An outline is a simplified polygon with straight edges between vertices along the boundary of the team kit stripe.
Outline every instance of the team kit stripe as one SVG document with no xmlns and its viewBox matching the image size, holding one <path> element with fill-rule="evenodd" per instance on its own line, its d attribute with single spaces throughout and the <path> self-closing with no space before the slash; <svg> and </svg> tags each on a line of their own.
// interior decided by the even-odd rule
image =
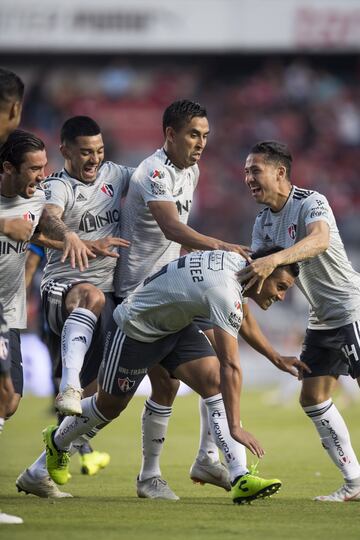
<svg viewBox="0 0 360 540">
<path fill-rule="evenodd" d="M 122 347 L 126 337 L 126 335 L 118 328 L 115 333 L 109 355 L 107 361 L 105 369 L 104 380 L 103 385 L 103 389 L 109 393 L 111 393 L 112 386 L 114 381 L 120 359 Z"/>
<path fill-rule="evenodd" d="M 353 324 L 353 328 L 354 332 L 358 345 L 358 346 L 360 350 L 360 327 L 359 325 L 360 321 L 355 321 Z"/>
<path fill-rule="evenodd" d="M 306 412 L 307 415 L 312 418 L 319 416 L 320 416 L 326 412 L 333 406 L 333 402 L 331 402 L 331 403 L 325 406 L 320 409 L 318 409 L 307 411 Z"/>
</svg>

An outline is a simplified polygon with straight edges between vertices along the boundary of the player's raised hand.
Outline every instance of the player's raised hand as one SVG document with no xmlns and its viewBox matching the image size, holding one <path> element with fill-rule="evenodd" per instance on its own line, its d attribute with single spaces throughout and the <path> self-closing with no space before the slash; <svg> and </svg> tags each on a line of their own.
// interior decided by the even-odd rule
<svg viewBox="0 0 360 540">
<path fill-rule="evenodd" d="M 32 232 L 32 223 L 21 218 L 4 218 L 1 222 L 0 230 L 2 230 L 4 234 L 15 241 L 26 241 L 30 239 Z"/>
<path fill-rule="evenodd" d="M 240 427 L 231 430 L 231 436 L 238 442 L 242 444 L 248 448 L 253 454 L 260 458 L 264 456 L 265 452 L 261 445 L 253 435 L 242 428 Z"/>
<path fill-rule="evenodd" d="M 225 242 L 221 242 L 220 246 L 217 248 L 226 251 L 230 251 L 235 252 L 239 254 L 245 258 L 248 262 L 251 262 L 251 249 L 247 246 L 246 246 L 235 244 Z"/>
<path fill-rule="evenodd" d="M 273 272 L 277 265 L 272 254 L 264 257 L 257 259 L 253 261 L 247 266 L 238 272 L 237 275 L 241 283 L 246 283 L 245 291 L 250 289 L 253 285 L 257 284 L 257 293 L 260 293 L 264 283 L 265 279 Z"/>
<path fill-rule="evenodd" d="M 86 242 L 86 244 L 92 252 L 96 255 L 118 258 L 119 256 L 118 252 L 113 250 L 112 248 L 117 247 L 124 247 L 126 248 L 130 246 L 130 241 L 117 237 L 108 236 L 97 240 Z"/>
<path fill-rule="evenodd" d="M 69 232 L 65 234 L 64 239 L 63 255 L 60 262 L 64 262 L 69 256 L 71 268 L 76 268 L 77 265 L 82 272 L 86 268 L 88 268 L 88 258 L 96 258 L 96 256 L 86 245 L 79 237 L 75 232 Z"/>
<path fill-rule="evenodd" d="M 311 369 L 307 365 L 307 364 L 303 362 L 296 357 L 290 356 L 279 356 L 273 362 L 275 366 L 279 369 L 292 375 L 298 378 L 298 380 L 302 380 L 304 372 L 311 373 Z"/>
</svg>

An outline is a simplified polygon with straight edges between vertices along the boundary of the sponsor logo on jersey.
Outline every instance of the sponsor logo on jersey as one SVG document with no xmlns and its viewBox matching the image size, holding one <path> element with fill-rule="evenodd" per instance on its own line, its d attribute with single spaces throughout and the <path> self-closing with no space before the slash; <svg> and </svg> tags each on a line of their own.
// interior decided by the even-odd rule
<svg viewBox="0 0 360 540">
<path fill-rule="evenodd" d="M 178 196 L 182 195 L 183 191 L 183 188 L 181 187 L 178 192 L 174 193 L 173 195 L 174 197 L 178 197 Z"/>
<path fill-rule="evenodd" d="M 325 216 L 327 216 L 328 213 L 326 208 L 320 208 L 312 210 L 310 214 L 310 218 Z"/>
<path fill-rule="evenodd" d="M 238 300 L 237 299 L 234 303 L 234 305 L 237 310 L 241 310 L 241 302 Z"/>
<path fill-rule="evenodd" d="M 166 189 L 163 185 L 151 180 L 150 183 L 150 188 L 153 195 L 165 195 L 166 193 Z"/>
<path fill-rule="evenodd" d="M 269 223 L 265 223 L 264 222 L 263 227 L 271 227 L 273 225 L 272 222 L 267 222 Z"/>
<path fill-rule="evenodd" d="M 209 254 L 208 265 L 208 269 L 214 271 L 219 271 L 223 270 L 223 265 L 224 253 L 222 252 L 214 252 L 214 251 Z"/>
<path fill-rule="evenodd" d="M 272 242 L 272 241 L 271 237 L 267 234 L 265 236 L 265 242 Z"/>
<path fill-rule="evenodd" d="M 293 223 L 288 228 L 288 233 L 291 239 L 294 240 L 296 237 L 297 225 Z"/>
<path fill-rule="evenodd" d="M 11 252 L 19 254 L 27 251 L 27 247 L 29 243 L 28 241 L 19 241 L 15 244 L 9 241 L 2 241 L 4 242 L 0 242 L 0 255 L 9 255 Z"/>
<path fill-rule="evenodd" d="M 26 221 L 34 222 L 36 218 L 35 214 L 29 211 L 24 214 L 23 215 L 23 219 Z"/>
<path fill-rule="evenodd" d="M 150 177 L 154 179 L 158 178 L 161 179 L 165 177 L 165 172 L 161 171 L 157 169 L 155 169 L 150 173 Z"/>
<path fill-rule="evenodd" d="M 242 317 L 236 313 L 232 312 L 231 312 L 228 318 L 228 320 L 230 324 L 234 329 L 239 330 L 241 325 Z"/>
<path fill-rule="evenodd" d="M 182 215 L 183 211 L 189 213 L 190 211 L 192 200 L 186 200 L 186 202 L 184 204 L 180 201 L 176 201 L 176 205 L 177 209 L 179 215 Z"/>
<path fill-rule="evenodd" d="M 76 202 L 87 201 L 87 198 L 81 193 L 79 193 L 76 198 Z"/>
<path fill-rule="evenodd" d="M 88 211 L 83 214 L 80 220 L 79 229 L 87 233 L 93 232 L 105 226 L 111 224 L 120 222 L 120 212 L 116 209 L 112 209 L 114 210 L 109 210 L 104 214 L 95 215 Z"/>
<path fill-rule="evenodd" d="M 129 391 L 134 387 L 135 383 L 135 381 L 130 379 L 127 377 L 125 378 L 118 378 L 118 384 L 120 391 L 125 393 Z"/>
<path fill-rule="evenodd" d="M 9 340 L 5 338 L 2 336 L 0 336 L 0 360 L 6 360 L 8 356 L 9 348 Z"/>
<path fill-rule="evenodd" d="M 112 185 L 111 184 L 103 183 L 101 187 L 101 191 L 108 196 L 112 198 L 114 195 L 114 189 Z"/>
</svg>

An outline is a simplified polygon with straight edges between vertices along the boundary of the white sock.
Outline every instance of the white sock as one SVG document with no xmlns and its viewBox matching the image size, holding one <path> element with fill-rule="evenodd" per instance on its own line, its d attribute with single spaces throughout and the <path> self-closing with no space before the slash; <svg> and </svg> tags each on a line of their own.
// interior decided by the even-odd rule
<svg viewBox="0 0 360 540">
<path fill-rule="evenodd" d="M 353 480 L 360 477 L 360 466 L 354 451 L 351 445 L 350 435 L 343 419 L 332 400 L 328 399 L 327 401 L 316 405 L 304 407 L 303 408 L 308 417 L 312 420 L 319 434 L 323 446 L 334 463 L 342 473 L 345 480 Z"/>
<path fill-rule="evenodd" d="M 216 445 L 212 436 L 211 429 L 209 423 L 208 412 L 208 408 L 204 400 L 200 396 L 199 398 L 200 427 L 200 438 L 198 454 L 197 458 L 201 461 L 205 460 L 210 461 L 213 463 L 219 461 L 219 454 L 218 449 Z"/>
<path fill-rule="evenodd" d="M 83 363 L 85 355 L 88 350 L 91 343 L 95 326 L 97 321 L 97 317 L 94 313 L 87 309 L 79 307 L 73 310 L 66 320 L 62 331 L 61 340 L 62 372 L 62 376 L 60 386 L 60 393 L 69 385 L 77 389 L 81 388 L 79 376 Z"/>
<path fill-rule="evenodd" d="M 204 399 L 204 401 L 208 409 L 209 421 L 213 437 L 218 447 L 223 454 L 230 474 L 230 481 L 233 482 L 238 476 L 242 476 L 248 472 L 246 458 L 246 452 L 245 447 L 233 439 L 230 434 L 223 400 L 221 394 L 217 394 L 217 395 Z"/>
<path fill-rule="evenodd" d="M 67 416 L 61 423 L 55 434 L 54 439 L 55 445 L 62 450 L 70 450 L 72 442 L 76 440 L 80 436 L 86 433 L 96 426 L 105 422 L 111 422 L 104 417 L 96 407 L 96 394 L 91 397 L 85 398 L 81 400 L 82 412 L 82 416 Z"/>
<path fill-rule="evenodd" d="M 4 418 L 0 417 L 0 434 L 2 433 L 4 426 L 5 421 Z"/>
<path fill-rule="evenodd" d="M 46 467 L 46 453 L 44 450 L 42 453 L 33 464 L 28 467 L 28 470 L 33 477 L 40 478 L 49 476 L 49 474 Z"/>
<path fill-rule="evenodd" d="M 167 431 L 169 419 L 172 411 L 172 407 L 160 405 L 147 398 L 142 415 L 142 463 L 139 475 L 139 480 L 143 481 L 149 478 L 161 476 L 160 463 L 160 457 Z"/>
</svg>

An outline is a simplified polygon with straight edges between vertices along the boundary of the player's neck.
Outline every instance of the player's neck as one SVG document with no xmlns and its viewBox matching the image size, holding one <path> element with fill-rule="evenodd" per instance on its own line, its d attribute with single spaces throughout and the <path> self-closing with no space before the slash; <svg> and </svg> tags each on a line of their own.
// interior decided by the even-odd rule
<svg viewBox="0 0 360 540">
<path fill-rule="evenodd" d="M 273 212 L 278 212 L 282 210 L 282 209 L 286 204 L 288 200 L 292 190 L 292 186 L 291 184 L 287 184 L 287 185 L 283 187 L 277 192 L 273 194 L 272 200 L 266 203 L 270 208 Z"/>
<path fill-rule="evenodd" d="M 5 174 L 1 177 L 0 186 L 0 190 L 1 196 L 9 198 L 13 198 L 17 196 L 11 177 L 10 177 Z"/>
<path fill-rule="evenodd" d="M 182 169 L 187 168 L 184 165 L 179 162 L 177 156 L 171 150 L 169 147 L 169 146 L 165 141 L 163 148 L 164 151 L 167 156 L 171 162 L 175 167 L 179 169 Z"/>
</svg>

